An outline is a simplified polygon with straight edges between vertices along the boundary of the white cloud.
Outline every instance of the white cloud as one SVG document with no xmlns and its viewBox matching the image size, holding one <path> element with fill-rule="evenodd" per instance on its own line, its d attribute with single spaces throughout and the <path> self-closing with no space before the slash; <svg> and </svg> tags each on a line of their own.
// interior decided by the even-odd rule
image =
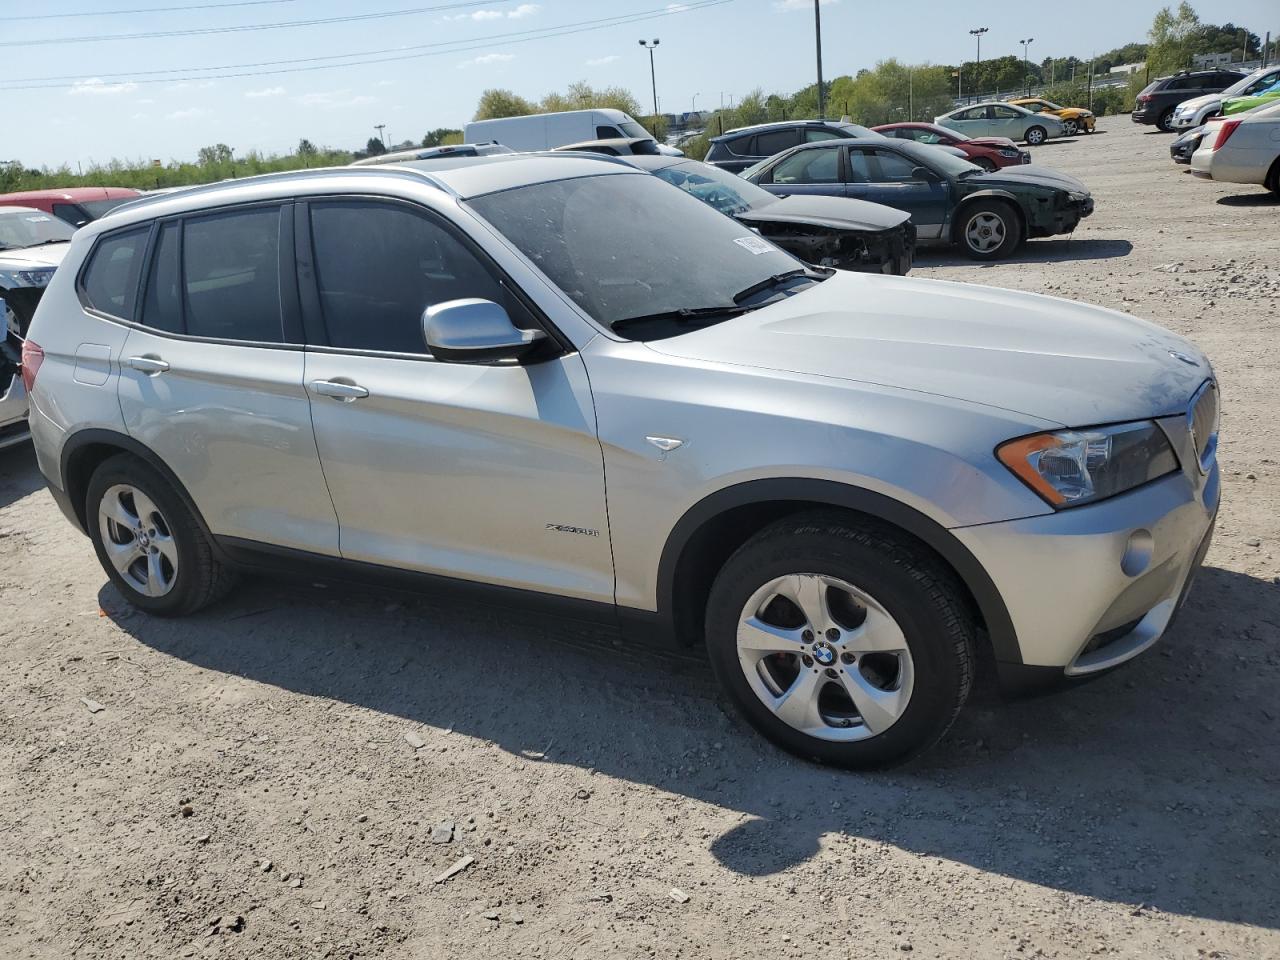
<svg viewBox="0 0 1280 960">
<path fill-rule="evenodd" d="M 619 55 L 610 55 L 602 57 L 585 60 L 585 65 L 591 67 L 607 65 L 620 59 Z"/>
<path fill-rule="evenodd" d="M 395 81 L 385 79 L 378 81 L 375 85 L 379 87 L 389 87 L 395 85 Z"/>
<path fill-rule="evenodd" d="M 277 86 L 273 87 L 268 87 L 257 90 L 245 91 L 245 97 L 255 99 L 277 97 L 285 94 L 287 89 L 282 86 Z"/>
<path fill-rule="evenodd" d="M 193 107 L 179 110 L 166 115 L 165 120 L 181 120 L 192 119 L 203 115 L 205 111 L 202 109 Z"/>
<path fill-rule="evenodd" d="M 347 87 L 339 90 L 307 93 L 294 98 L 297 103 L 304 106 L 311 106 L 332 109 L 369 104 L 377 102 L 377 98 L 369 95 L 353 95 Z"/>
<path fill-rule="evenodd" d="M 150 105 L 155 103 L 155 100 L 151 98 L 142 98 L 135 101 L 139 105 Z"/>
<path fill-rule="evenodd" d="M 802 10 L 813 10 L 813 3 L 809 0 L 775 0 L 774 7 L 778 10 L 788 12 Z M 833 5 L 839 2 L 839 0 L 820 0 L 821 5 Z"/>
<path fill-rule="evenodd" d="M 471 60 L 464 61 L 458 64 L 458 69 L 464 69 L 473 66 L 485 66 L 497 63 L 507 62 L 515 59 L 515 55 L 502 53 L 491 53 L 479 56 Z"/>
<path fill-rule="evenodd" d="M 72 95 L 115 95 L 132 91 L 137 88 L 137 84 L 132 82 L 112 83 L 107 83 L 100 78 L 92 78 L 75 82 L 68 92 Z"/>
<path fill-rule="evenodd" d="M 143 121 L 149 119 L 149 114 L 142 112 L 137 112 L 132 115 L 131 119 L 138 121 Z"/>
<path fill-rule="evenodd" d="M 443 21 L 464 21 L 483 22 L 504 19 L 521 19 L 536 14 L 541 8 L 539 4 L 533 3 L 523 3 L 508 11 L 483 9 L 468 13 L 462 13 L 443 17 Z"/>
</svg>

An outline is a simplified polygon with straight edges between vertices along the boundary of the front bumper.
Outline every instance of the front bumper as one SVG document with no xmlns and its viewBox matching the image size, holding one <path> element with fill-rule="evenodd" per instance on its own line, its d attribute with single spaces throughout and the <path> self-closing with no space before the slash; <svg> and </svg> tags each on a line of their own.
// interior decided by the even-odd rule
<svg viewBox="0 0 1280 960">
<path fill-rule="evenodd" d="M 1096 504 L 1023 519 L 964 528 L 952 531 L 983 565 L 1004 598 L 1016 635 L 1022 663 L 1007 664 L 1011 672 L 1033 670 L 1060 678 L 1093 676 L 1138 655 L 1162 638 L 1184 598 L 1209 545 L 1219 502 L 1219 481 L 1216 460 L 1203 475 L 1193 454 L 1186 456 L 1189 439 L 1182 417 L 1161 420 L 1186 467 L 1133 491 Z"/>
<path fill-rule="evenodd" d="M 1081 220 L 1091 215 L 1094 211 L 1094 199 L 1088 195 L 1081 201 L 1065 201 L 1051 210 L 1031 210 L 1032 216 L 1028 221 L 1028 232 L 1030 237 L 1042 237 L 1073 233 Z"/>
</svg>

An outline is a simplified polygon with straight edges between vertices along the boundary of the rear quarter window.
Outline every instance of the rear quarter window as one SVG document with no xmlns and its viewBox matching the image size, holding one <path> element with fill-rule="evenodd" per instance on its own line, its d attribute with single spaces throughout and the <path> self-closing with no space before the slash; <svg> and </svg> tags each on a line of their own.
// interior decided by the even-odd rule
<svg viewBox="0 0 1280 960">
<path fill-rule="evenodd" d="M 107 315 L 131 321 L 135 318 L 139 274 L 151 226 L 148 224 L 122 232 L 104 236 L 95 245 L 81 278 L 80 289 L 82 303 L 87 307 Z"/>
</svg>

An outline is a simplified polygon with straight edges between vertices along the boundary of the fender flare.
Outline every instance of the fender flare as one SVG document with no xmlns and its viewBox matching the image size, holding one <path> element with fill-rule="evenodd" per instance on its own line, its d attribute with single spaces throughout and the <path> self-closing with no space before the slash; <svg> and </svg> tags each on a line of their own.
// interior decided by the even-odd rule
<svg viewBox="0 0 1280 960">
<path fill-rule="evenodd" d="M 136 456 L 158 472 L 172 487 L 192 515 L 220 560 L 227 559 L 197 506 L 180 479 L 154 451 L 134 438 L 110 429 L 86 428 L 70 435 L 64 443 L 60 455 L 60 473 L 66 494 L 82 531 L 88 534 L 88 520 L 83 495 L 85 490 L 72 491 L 71 486 L 71 471 L 78 454 L 90 446 L 101 445 L 115 447 L 121 452 Z"/>
<path fill-rule="evenodd" d="M 657 603 L 661 618 L 673 624 L 675 613 L 676 572 L 682 553 L 697 531 L 716 516 L 738 507 L 775 502 L 795 501 L 849 509 L 885 521 L 922 541 L 946 562 L 971 594 L 985 622 L 996 660 L 1019 665 L 1023 662 L 1015 628 L 1002 595 L 983 566 L 949 530 L 925 514 L 891 497 L 839 482 L 812 478 L 776 478 L 743 482 L 712 493 L 690 507 L 672 528 L 660 557 L 657 581 Z"/>
</svg>

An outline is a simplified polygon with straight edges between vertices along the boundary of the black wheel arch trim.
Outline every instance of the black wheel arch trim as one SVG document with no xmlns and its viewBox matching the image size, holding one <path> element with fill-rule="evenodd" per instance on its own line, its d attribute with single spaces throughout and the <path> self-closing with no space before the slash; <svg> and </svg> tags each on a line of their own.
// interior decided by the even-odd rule
<svg viewBox="0 0 1280 960">
<path fill-rule="evenodd" d="M 888 496 L 840 482 L 810 478 L 777 478 L 743 482 L 717 491 L 693 505 L 675 524 L 664 546 L 658 569 L 657 595 L 658 611 L 674 634 L 676 574 L 681 554 L 699 529 L 720 514 L 739 507 L 774 502 L 795 501 L 854 510 L 892 524 L 925 543 L 949 565 L 970 592 L 986 624 L 996 660 L 1014 664 L 1023 663 L 1016 632 L 1003 597 L 981 563 L 949 530 L 919 511 Z"/>
<path fill-rule="evenodd" d="M 169 483 L 191 513 L 219 560 L 225 562 L 227 558 L 183 483 L 161 458 L 146 445 L 126 434 L 103 428 L 87 428 L 70 435 L 62 446 L 59 470 L 64 492 L 83 532 L 89 534 L 88 519 L 85 513 L 87 506 L 83 501 L 84 488 L 77 492 L 81 495 L 76 497 L 71 489 L 71 469 L 78 453 L 89 447 L 99 445 L 116 447 L 121 452 L 136 456 L 158 472 Z"/>
</svg>

